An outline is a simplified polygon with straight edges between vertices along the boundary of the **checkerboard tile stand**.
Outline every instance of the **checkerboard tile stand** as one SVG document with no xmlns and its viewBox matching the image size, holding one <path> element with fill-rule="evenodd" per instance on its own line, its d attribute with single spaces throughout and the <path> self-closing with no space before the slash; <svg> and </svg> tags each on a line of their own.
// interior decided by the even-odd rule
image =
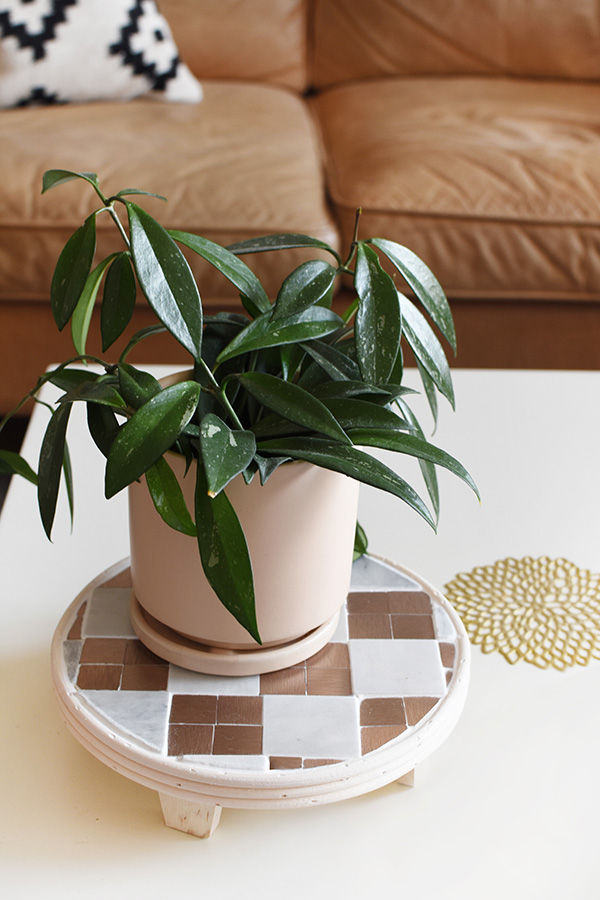
<svg viewBox="0 0 600 900">
<path fill-rule="evenodd" d="M 140 642 L 131 624 L 129 562 L 125 560 L 98 576 L 71 604 L 56 629 L 52 649 L 52 672 L 57 701 L 65 722 L 82 745 L 116 771 L 158 792 L 166 826 L 200 837 L 209 837 L 217 827 L 223 807 L 269 809 L 309 806 L 346 799 L 394 782 L 412 786 L 415 767 L 444 741 L 458 720 L 465 701 L 469 674 L 469 643 L 461 622 L 443 596 L 420 577 L 387 561 L 366 557 L 354 564 L 351 590 L 336 630 L 327 646 L 310 658 L 289 668 L 268 674 L 233 677 L 206 675 L 185 670 L 156 656 Z"/>
</svg>

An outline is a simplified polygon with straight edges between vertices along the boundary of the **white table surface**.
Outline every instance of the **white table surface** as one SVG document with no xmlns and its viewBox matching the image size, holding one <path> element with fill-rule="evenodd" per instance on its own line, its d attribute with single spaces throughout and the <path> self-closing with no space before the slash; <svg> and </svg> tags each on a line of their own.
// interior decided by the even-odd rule
<svg viewBox="0 0 600 900">
<path fill-rule="evenodd" d="M 61 721 L 52 695 L 48 648 L 56 625 L 66 606 L 97 573 L 128 554 L 125 496 L 102 501 L 102 461 L 82 428 L 72 428 L 70 443 L 76 475 L 76 524 L 71 536 L 64 508 L 52 544 L 47 543 L 38 520 L 34 487 L 14 478 L 0 520 L 0 561 L 3 626 L 0 630 L 2 800 L 0 830 L 0 898 L 155 898 L 180 894 L 227 900 L 244 895 L 271 898 L 403 896 L 421 900 L 598 898 L 600 879 L 598 805 L 600 794 L 600 662 L 566 671 L 542 670 L 523 662 L 511 666 L 498 654 L 473 649 L 471 684 L 464 714 L 449 740 L 417 770 L 415 789 L 393 785 L 355 799 L 311 809 L 272 811 L 226 810 L 215 836 L 206 842 L 164 827 L 157 794 L 115 773 L 82 749 Z M 483 500 L 481 507 L 466 486 L 446 473 L 441 473 L 442 515 L 437 536 L 397 500 L 363 488 L 359 518 L 369 534 L 371 550 L 414 569 L 440 588 L 456 574 L 511 556 L 560 556 L 595 572 L 600 571 L 600 465 L 600 373 L 456 371 L 457 413 L 443 407 L 435 441 L 462 460 L 478 482 Z M 46 417 L 42 409 L 33 417 L 23 452 L 35 464 Z"/>
</svg>

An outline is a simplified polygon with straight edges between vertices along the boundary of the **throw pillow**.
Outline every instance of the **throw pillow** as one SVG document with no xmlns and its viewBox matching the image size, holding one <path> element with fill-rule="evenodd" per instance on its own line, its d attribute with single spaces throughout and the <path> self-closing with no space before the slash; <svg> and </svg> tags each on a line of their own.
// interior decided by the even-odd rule
<svg viewBox="0 0 600 900">
<path fill-rule="evenodd" d="M 144 95 L 175 101 L 198 102 L 202 97 L 201 85 L 181 61 L 169 27 L 153 0 L 0 0 L 0 106 L 6 107 L 102 100 L 125 100 Z"/>
</svg>

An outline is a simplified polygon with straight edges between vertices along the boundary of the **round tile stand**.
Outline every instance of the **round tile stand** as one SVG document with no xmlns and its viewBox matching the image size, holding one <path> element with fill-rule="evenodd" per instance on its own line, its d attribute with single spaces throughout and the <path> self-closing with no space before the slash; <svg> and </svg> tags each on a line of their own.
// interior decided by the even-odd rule
<svg viewBox="0 0 600 900">
<path fill-rule="evenodd" d="M 350 594 L 329 643 L 314 656 L 274 673 L 233 676 L 200 674 L 167 662 L 143 646 L 131 624 L 129 563 L 126 559 L 99 575 L 71 604 L 57 627 L 52 646 L 52 676 L 60 710 L 73 735 L 96 757 L 124 776 L 159 792 L 166 825 L 200 837 L 208 837 L 217 825 L 222 807 L 269 809 L 314 805 L 346 799 L 394 782 L 412 785 L 415 766 L 440 746 L 457 722 L 466 698 L 470 659 L 468 639 L 459 618 L 442 595 L 419 576 L 380 558 L 364 557 L 354 563 Z"/>
</svg>

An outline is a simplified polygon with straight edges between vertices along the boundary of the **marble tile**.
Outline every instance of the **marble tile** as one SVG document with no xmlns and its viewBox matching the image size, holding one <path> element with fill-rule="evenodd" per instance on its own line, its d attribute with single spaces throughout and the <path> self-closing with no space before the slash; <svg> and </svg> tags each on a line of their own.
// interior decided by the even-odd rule
<svg viewBox="0 0 600 900">
<path fill-rule="evenodd" d="M 232 769 L 241 770 L 248 770 L 254 772 L 265 772 L 269 770 L 269 758 L 263 755 L 247 755 L 243 756 L 222 754 L 217 756 L 198 754 L 191 754 L 185 756 L 185 762 L 191 766 L 195 763 L 202 767 L 206 766 L 227 771 Z"/>
<path fill-rule="evenodd" d="M 268 695 L 264 697 L 263 720 L 264 724 L 263 751 L 267 756 L 284 757 L 302 757 L 346 759 L 358 757 L 360 753 L 358 714 L 358 704 L 355 697 L 335 696 L 290 696 Z"/>
<path fill-rule="evenodd" d="M 422 590 L 416 582 L 393 567 L 381 561 L 372 559 L 366 555 L 354 561 L 352 568 L 351 591 L 384 588 L 397 588 L 409 590 Z"/>
<path fill-rule="evenodd" d="M 129 612 L 130 592 L 129 588 L 96 588 L 90 596 L 83 619 L 82 632 L 82 637 L 121 637 L 136 638 L 135 633 L 131 624 Z"/>
<path fill-rule="evenodd" d="M 246 696 L 258 696 L 260 692 L 260 676 L 256 675 L 236 677 L 207 675 L 193 672 L 171 664 L 169 674 L 168 689 L 174 693 Z"/>
<path fill-rule="evenodd" d="M 442 696 L 446 689 L 444 674 L 437 640 L 400 640 L 388 641 L 364 640 L 349 641 L 353 686 L 355 694 L 382 696 L 417 696 L 421 695 Z"/>
<path fill-rule="evenodd" d="M 166 748 L 170 696 L 165 692 L 127 691 L 88 691 L 84 690 L 79 692 L 90 706 L 97 710 L 116 729 L 131 736 L 133 740 L 138 740 L 163 753 Z"/>
<path fill-rule="evenodd" d="M 69 680 L 72 682 L 76 681 L 80 657 L 83 646 L 83 641 L 79 640 L 66 640 L 63 645 L 64 660 Z"/>
<path fill-rule="evenodd" d="M 445 609 L 441 606 L 437 604 L 434 604 L 433 612 L 434 616 L 435 629 L 438 640 L 456 639 L 457 635 L 456 629 Z"/>
</svg>

